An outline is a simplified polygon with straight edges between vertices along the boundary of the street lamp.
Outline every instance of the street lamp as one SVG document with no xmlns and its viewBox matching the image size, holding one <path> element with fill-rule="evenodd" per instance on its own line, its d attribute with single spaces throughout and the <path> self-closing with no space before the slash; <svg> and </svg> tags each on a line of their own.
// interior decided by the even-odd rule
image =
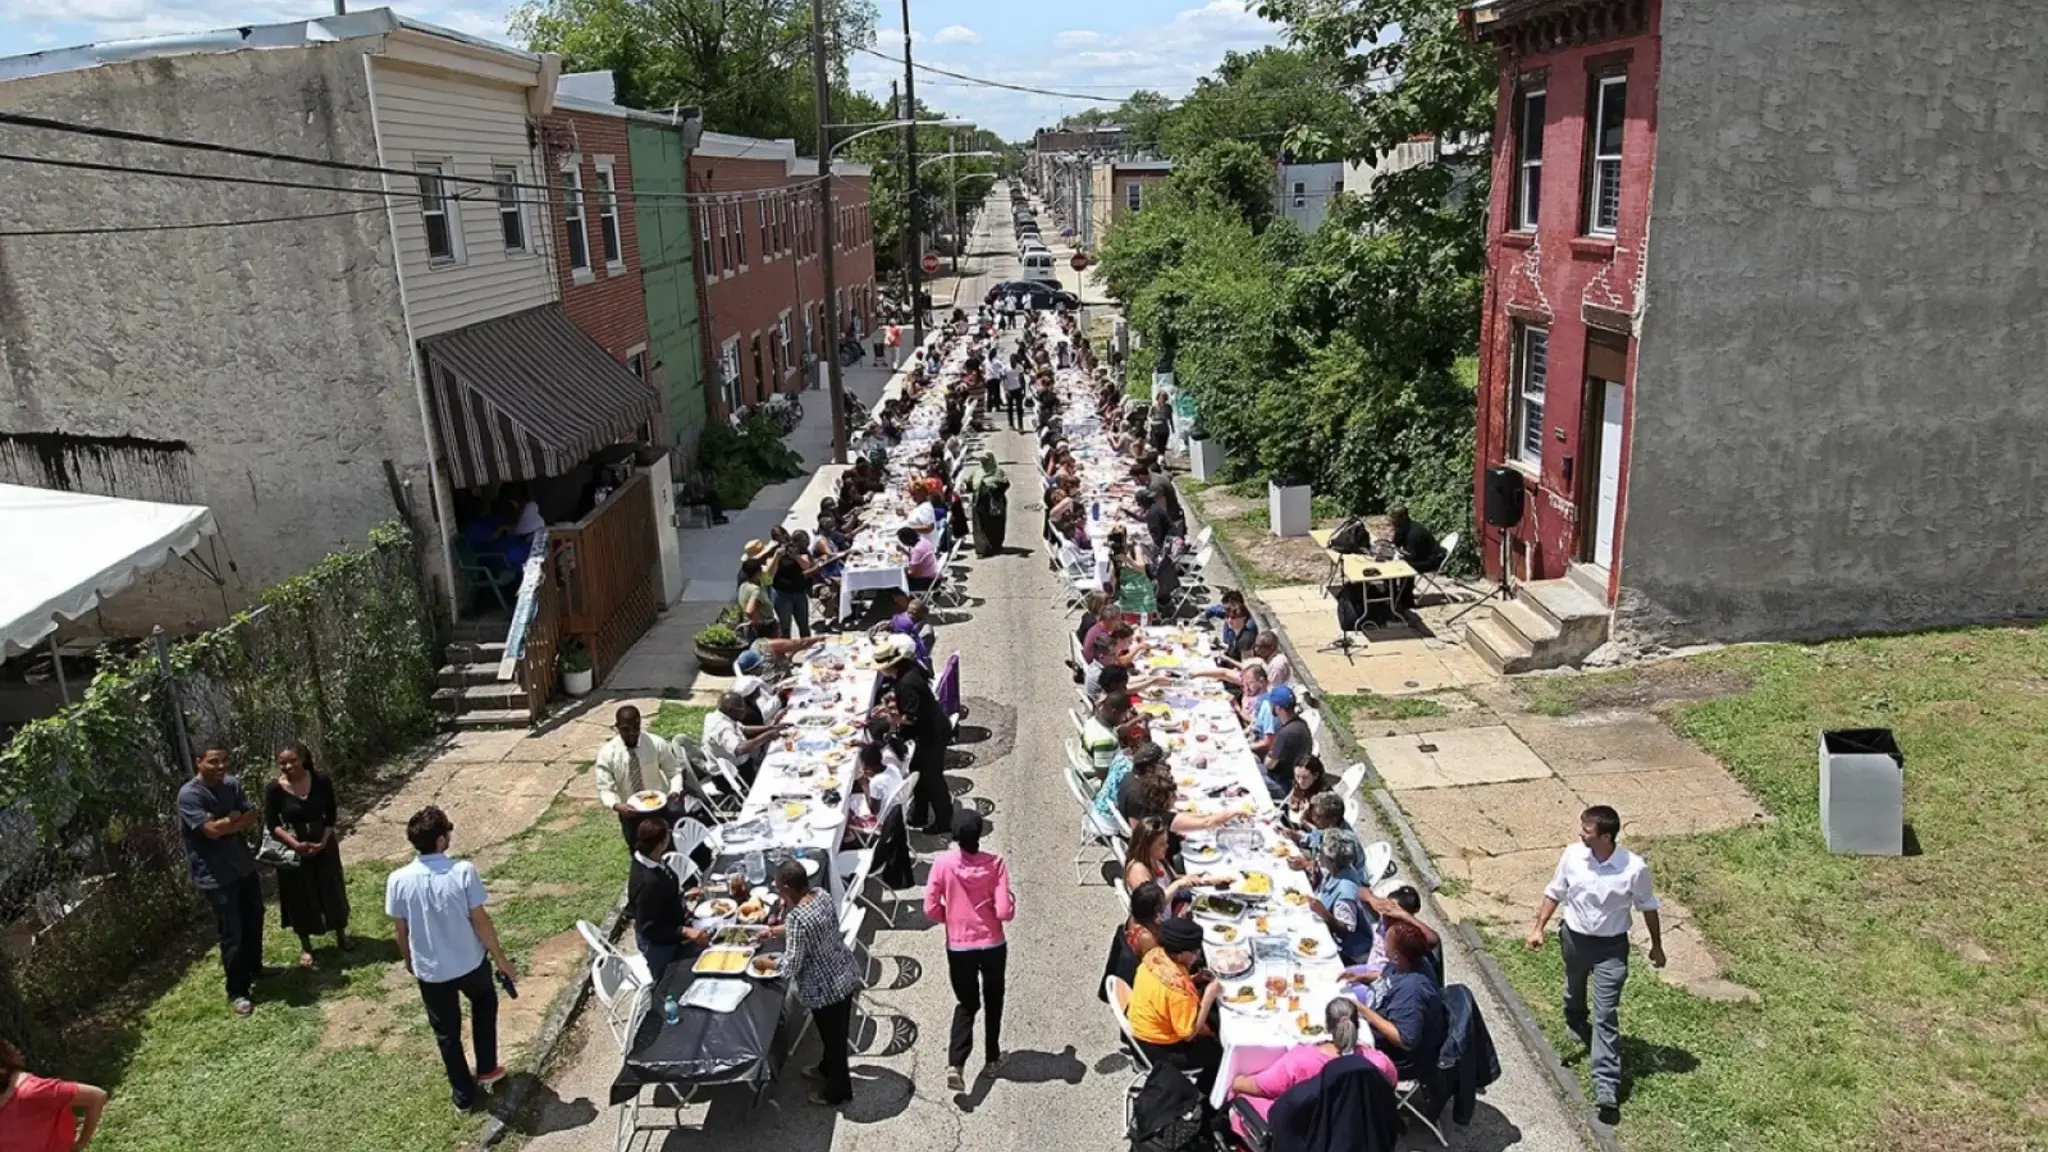
<svg viewBox="0 0 2048 1152">
<path fill-rule="evenodd" d="M 947 128 L 970 127 L 973 121 L 955 118 L 927 119 L 911 119 L 907 118 L 880 122 L 864 122 L 826 125 L 827 129 L 861 128 L 861 130 L 833 145 L 831 149 L 834 153 L 857 138 L 879 132 L 914 126 Z"/>
<path fill-rule="evenodd" d="M 935 161 L 964 158 L 993 158 L 999 155 L 993 151 L 979 150 L 975 151 L 966 151 L 948 152 L 925 158 L 919 162 L 919 169 Z"/>
</svg>

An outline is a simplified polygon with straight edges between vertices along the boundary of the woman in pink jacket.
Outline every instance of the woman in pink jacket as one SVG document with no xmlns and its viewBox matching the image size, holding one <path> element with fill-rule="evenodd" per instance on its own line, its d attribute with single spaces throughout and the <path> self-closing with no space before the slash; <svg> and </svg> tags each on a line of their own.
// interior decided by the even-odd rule
<svg viewBox="0 0 2048 1152">
<path fill-rule="evenodd" d="M 1004 926 L 1016 913 L 1006 865 L 1000 856 L 979 850 L 984 828 L 982 817 L 971 808 L 957 813 L 952 830 L 954 848 L 936 855 L 926 884 L 925 913 L 929 919 L 946 927 L 949 975 L 956 1001 L 949 1044 L 947 1088 L 955 1093 L 965 1091 L 963 1068 L 973 1048 L 972 1032 L 977 1010 L 986 1010 L 986 1062 L 981 1076 L 992 1076 L 1002 1062 L 1000 1035 L 1007 954 Z"/>
</svg>

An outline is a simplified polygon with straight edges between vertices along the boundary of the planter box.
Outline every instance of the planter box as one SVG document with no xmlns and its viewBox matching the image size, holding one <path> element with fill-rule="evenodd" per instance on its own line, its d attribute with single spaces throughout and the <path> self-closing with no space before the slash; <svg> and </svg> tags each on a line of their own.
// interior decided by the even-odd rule
<svg viewBox="0 0 2048 1152">
<path fill-rule="evenodd" d="M 1857 854 L 1899 856 L 1903 851 L 1903 757 L 1889 729 L 1823 730 L 1819 738 L 1819 815 L 1826 845 L 1831 852 Z"/>
<path fill-rule="evenodd" d="M 693 645 L 695 654 L 701 671 L 715 675 L 732 675 L 735 660 L 744 648 L 711 647 L 698 643 Z"/>
<path fill-rule="evenodd" d="M 581 697 L 589 694 L 594 689 L 594 673 L 592 669 L 586 668 L 578 671 L 566 671 L 562 673 L 563 687 L 566 694 L 572 697 Z"/>
<path fill-rule="evenodd" d="M 1284 486 L 1274 481 L 1269 481 L 1269 523 L 1272 534 L 1283 538 L 1307 535 L 1310 529 L 1312 488 L 1307 485 L 1294 485 Z"/>
<path fill-rule="evenodd" d="M 1221 475 L 1225 456 L 1220 442 L 1212 437 L 1188 440 L 1192 477 L 1198 481 L 1207 482 Z"/>
</svg>

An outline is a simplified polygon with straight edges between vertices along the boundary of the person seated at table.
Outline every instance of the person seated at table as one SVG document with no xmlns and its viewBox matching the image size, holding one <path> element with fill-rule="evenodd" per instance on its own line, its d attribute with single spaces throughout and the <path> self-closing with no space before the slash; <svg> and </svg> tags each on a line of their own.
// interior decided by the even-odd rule
<svg viewBox="0 0 2048 1152">
<path fill-rule="evenodd" d="M 764 545 L 760 555 L 750 556 L 742 561 L 736 599 L 740 617 L 740 623 L 737 630 L 742 639 L 750 642 L 759 638 L 777 636 L 778 625 L 770 593 L 765 584 L 766 558 L 775 554 Z"/>
<path fill-rule="evenodd" d="M 1341 1056 L 1356 1052 L 1385 1077 L 1390 1087 L 1399 1082 L 1394 1062 L 1370 1044 L 1360 1046 L 1361 1007 L 1349 997 L 1337 996 L 1325 1003 L 1324 1024 L 1328 1039 L 1320 1043 L 1304 1042 L 1288 1050 L 1279 1060 L 1258 1073 L 1233 1077 L 1230 1087 L 1232 1097 L 1243 1100 L 1262 1119 L 1268 1117 L 1272 1103 L 1294 1086 L 1315 1079 L 1325 1065 Z M 1251 1139 L 1240 1118 L 1233 1114 L 1231 1124 L 1242 1138 Z"/>
<path fill-rule="evenodd" d="M 1387 513 L 1391 527 L 1390 540 L 1397 554 L 1419 573 L 1431 573 L 1437 571 L 1446 559 L 1445 551 L 1430 531 L 1412 520 L 1406 506 L 1396 506 Z"/>
<path fill-rule="evenodd" d="M 627 903 L 634 922 L 635 940 L 654 982 L 659 982 L 667 968 L 687 950 L 693 955 L 709 942 L 709 933 L 689 926 L 688 904 L 676 874 L 663 862 L 672 845 L 670 824 L 662 818 L 651 817 L 640 822 L 634 833 L 633 866 L 627 889 Z"/>
<path fill-rule="evenodd" d="M 1113 935 L 1104 975 L 1114 975 L 1128 986 L 1134 982 L 1140 958 L 1158 946 L 1157 931 L 1164 915 L 1165 901 L 1163 891 L 1157 883 L 1147 882 L 1129 890 L 1129 910 L 1126 920 L 1119 925 Z M 1098 1000 L 1107 1000 L 1102 982 L 1098 982 Z"/>
<path fill-rule="evenodd" d="M 1268 788 L 1276 802 L 1284 799 L 1292 789 L 1295 767 L 1314 756 L 1314 737 L 1306 721 L 1300 714 L 1299 703 L 1291 687 L 1282 683 L 1267 691 L 1267 699 L 1278 725 L 1262 761 L 1262 766 Z"/>
<path fill-rule="evenodd" d="M 1118 746 L 1116 731 L 1131 711 L 1129 699 L 1105 697 L 1098 700 L 1082 727 L 1081 742 L 1084 750 L 1092 762 L 1093 773 L 1098 780 L 1105 778 Z"/>
<path fill-rule="evenodd" d="M 909 525 L 897 530 L 897 541 L 906 549 L 905 576 L 911 590 L 918 592 L 929 591 L 942 573 L 937 546 L 930 533 L 921 534 Z"/>
<path fill-rule="evenodd" d="M 1131 823 L 1150 817 L 1164 822 L 1175 836 L 1218 828 L 1237 820 L 1240 814 L 1229 810 L 1200 814 L 1175 811 L 1178 790 L 1171 769 L 1162 752 L 1155 764 L 1141 749 L 1133 754 L 1133 768 L 1120 787 L 1116 803 L 1118 811 Z M 1136 763 L 1142 755 L 1149 762 L 1147 767 L 1139 768 Z"/>
<path fill-rule="evenodd" d="M 1369 888 L 1360 870 L 1362 850 L 1356 837 L 1337 829 L 1323 831 L 1317 852 L 1316 870 L 1312 874 L 1317 886 L 1309 907 L 1329 930 L 1337 945 L 1340 956 L 1347 965 L 1365 964 L 1369 959 L 1373 943 L 1373 918 L 1360 893 L 1369 893 Z"/>
<path fill-rule="evenodd" d="M 1191 919 L 1172 918 L 1161 922 L 1157 934 L 1159 944 L 1140 958 L 1126 1015 L 1133 1038 L 1152 1061 L 1171 1064 L 1190 1077 L 1204 1100 L 1210 1096 L 1224 1054 L 1212 1019 L 1222 984 L 1210 972 L 1195 973 L 1202 956 L 1202 932 Z"/>
<path fill-rule="evenodd" d="M 1333 790 L 1335 782 L 1327 772 L 1319 757 L 1312 754 L 1294 766 L 1291 790 L 1285 798 L 1282 809 L 1282 818 L 1289 825 L 1298 828 L 1305 826 L 1309 806 L 1316 797 L 1329 793 Z"/>
<path fill-rule="evenodd" d="M 1439 967 L 1441 941 L 1439 935 L 1420 919 L 1421 896 L 1413 886 L 1403 885 L 1380 897 L 1367 891 L 1361 893 L 1361 898 L 1375 918 L 1372 950 L 1364 964 L 1348 966 L 1340 975 L 1340 982 L 1346 985 L 1373 984 L 1386 969 L 1389 959 L 1387 935 L 1395 923 L 1410 923 L 1420 933 L 1424 944 L 1428 972 L 1441 987 L 1443 975 Z M 1370 992 L 1356 988 L 1353 994 L 1368 999 Z"/>
<path fill-rule="evenodd" d="M 1269 683 L 1276 687 L 1291 684 L 1291 663 L 1286 655 L 1281 651 L 1277 634 L 1270 631 L 1259 632 L 1253 643 L 1251 659 L 1261 662 L 1265 666 Z"/>
<path fill-rule="evenodd" d="M 1133 712 L 1117 730 L 1119 746 L 1111 761 L 1108 773 L 1097 792 L 1093 805 L 1096 816 L 1107 824 L 1116 810 L 1116 800 L 1123 783 L 1132 771 L 1140 770 L 1135 758 L 1141 750 L 1149 748 L 1157 753 L 1157 759 L 1164 760 L 1164 751 L 1151 741 L 1149 720 L 1143 715 Z"/>
<path fill-rule="evenodd" d="M 1448 1015 L 1439 982 L 1429 970 L 1431 946 L 1415 921 L 1397 921 L 1388 927 L 1386 943 L 1388 963 L 1372 986 L 1371 1002 L 1361 1008 L 1361 1018 L 1375 1036 L 1378 1047 L 1387 1052 L 1401 1080 L 1427 1080 L 1435 1076 L 1437 1059 L 1448 1032 Z"/>
<path fill-rule="evenodd" d="M 1240 716 L 1245 721 L 1248 744 L 1252 754 L 1262 762 L 1270 751 L 1272 740 L 1278 726 L 1269 698 L 1270 689 L 1263 665 L 1251 664 L 1243 670 L 1243 688 L 1238 707 Z"/>
<path fill-rule="evenodd" d="M 1240 661 L 1259 635 L 1259 628 L 1246 603 L 1242 591 L 1230 588 L 1223 592 L 1219 603 L 1204 609 L 1202 615 L 1203 619 L 1221 619 L 1218 636 L 1225 657 Z"/>
<path fill-rule="evenodd" d="M 881 811 L 906 780 L 897 762 L 885 754 L 884 744 L 873 742 L 860 745 L 857 754 L 857 776 L 848 789 L 848 804 L 853 809 L 849 825 L 864 832 L 878 829 Z"/>
<path fill-rule="evenodd" d="M 744 782 L 750 785 L 758 770 L 765 746 L 790 727 L 782 724 L 751 726 L 743 724 L 747 700 L 736 692 L 727 692 L 721 697 L 718 709 L 705 717 L 701 740 L 702 752 L 708 765 L 733 764 Z"/>
<path fill-rule="evenodd" d="M 1357 832 L 1345 817 L 1343 798 L 1334 791 L 1326 791 L 1315 796 L 1309 803 L 1301 825 L 1294 828 L 1283 827 L 1281 831 L 1310 854 L 1311 859 L 1319 852 L 1323 831 L 1330 829 L 1339 829 L 1357 839 Z M 1299 869 L 1310 867 L 1309 862 L 1290 857 L 1289 864 Z"/>
<path fill-rule="evenodd" d="M 930 651 L 935 638 L 927 624 L 929 610 L 927 602 L 902 589 L 893 589 L 891 593 L 893 601 L 893 609 L 889 617 L 869 630 L 870 638 L 885 635 L 898 635 L 906 637 L 911 641 L 916 659 L 926 668 L 930 668 Z"/>
<path fill-rule="evenodd" d="M 1172 865 L 1170 823 L 1153 815 L 1132 823 L 1132 832 L 1124 859 L 1123 878 L 1127 890 L 1147 882 L 1160 884 L 1169 908 L 1177 915 L 1194 897 L 1193 887 L 1209 882 L 1208 874 L 1179 874 Z"/>
<path fill-rule="evenodd" d="M 886 444 L 892 446 L 901 442 L 902 430 L 894 403 L 884 405 L 875 425 L 874 434 Z M 921 369 L 916 372 L 916 376 L 921 380 Z"/>
<path fill-rule="evenodd" d="M 801 638 L 766 637 L 753 641 L 735 660 L 734 667 L 737 674 L 760 677 L 771 691 L 782 691 L 793 672 L 793 658 L 796 654 L 823 643 L 829 638 L 826 634 L 821 633 Z"/>
</svg>

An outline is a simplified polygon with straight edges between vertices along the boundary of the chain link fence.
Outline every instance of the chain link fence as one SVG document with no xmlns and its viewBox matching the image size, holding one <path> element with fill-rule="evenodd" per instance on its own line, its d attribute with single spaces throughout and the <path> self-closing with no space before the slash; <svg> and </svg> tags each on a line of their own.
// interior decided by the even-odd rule
<svg viewBox="0 0 2048 1152">
<path fill-rule="evenodd" d="M 245 789 L 258 805 L 277 747 L 293 740 L 307 745 L 319 770 L 330 776 L 345 807 L 369 790 L 378 763 L 415 744 L 433 729 L 434 664 L 431 619 L 410 534 L 394 524 L 374 531 L 366 548 L 331 555 L 314 569 L 265 591 L 260 606 L 214 632 L 153 650 L 101 671 L 78 703 L 17 733 L 0 753 L 0 1032 L 51 1066 L 61 1066 L 63 1023 L 90 1011 L 135 967 L 205 918 L 186 873 L 174 802 L 199 745 L 221 742 L 231 750 Z"/>
</svg>

